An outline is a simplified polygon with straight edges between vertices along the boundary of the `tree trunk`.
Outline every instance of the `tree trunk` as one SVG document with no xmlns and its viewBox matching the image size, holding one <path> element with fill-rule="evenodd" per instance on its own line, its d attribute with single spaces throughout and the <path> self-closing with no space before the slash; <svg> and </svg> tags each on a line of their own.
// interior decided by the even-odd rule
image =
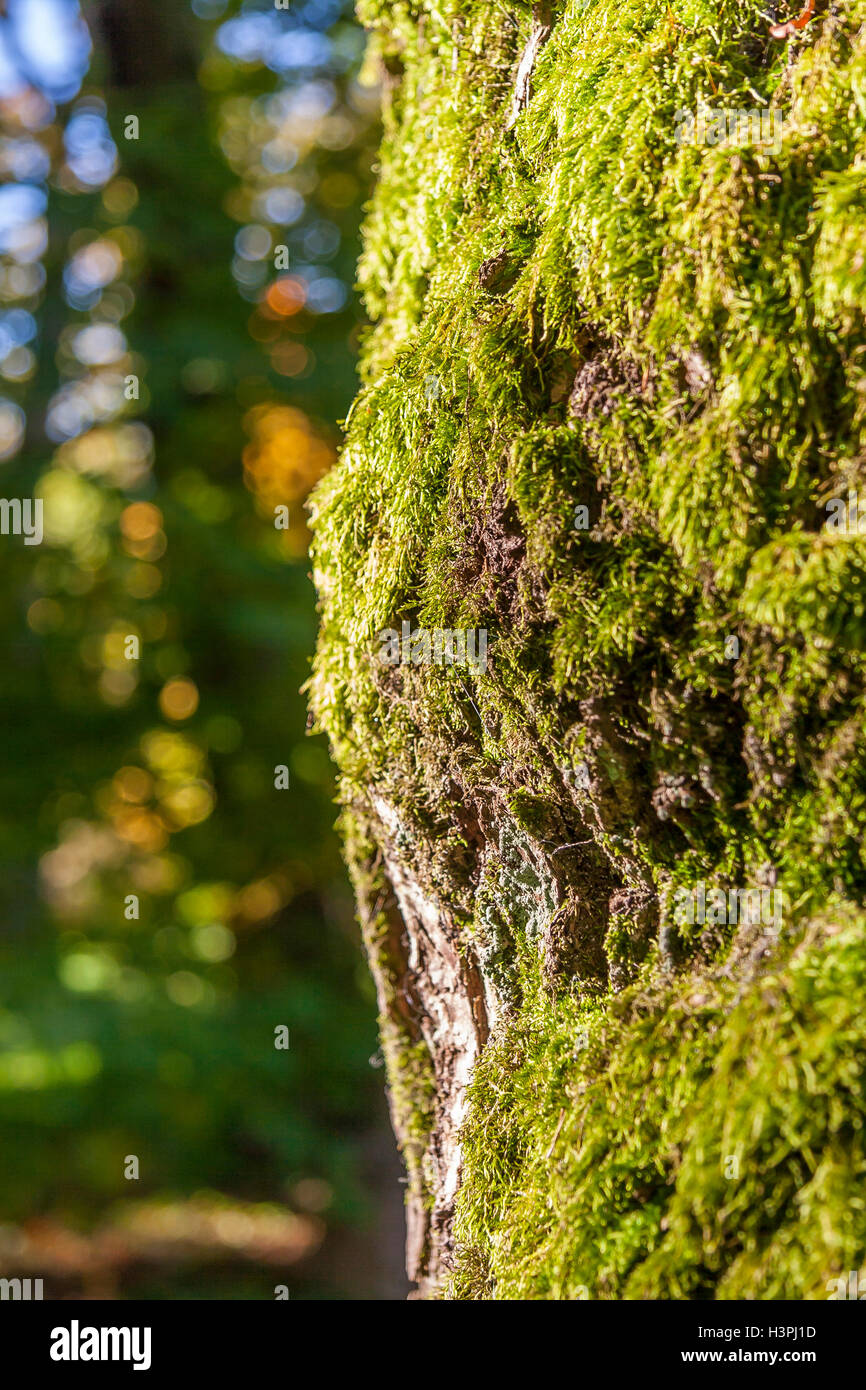
<svg viewBox="0 0 866 1390">
<path fill-rule="evenodd" d="M 365 0 L 360 8 L 385 79 L 385 125 L 379 183 L 366 226 L 361 280 L 372 321 L 342 460 L 314 497 L 315 565 L 323 619 L 311 698 L 341 771 L 342 827 L 379 1003 L 394 1125 L 408 1170 L 408 1268 L 421 1296 L 527 1298 L 823 1298 L 829 1281 L 863 1261 L 866 1224 L 860 1190 L 866 1026 L 857 1002 L 866 976 L 864 894 L 866 561 L 851 503 L 866 469 L 864 196 L 866 5 L 854 0 L 779 40 L 758 8 L 722 2 L 708 27 L 660 2 L 503 9 L 497 2 L 396 8 Z"/>
<path fill-rule="evenodd" d="M 83 0 L 82 8 L 90 30 L 97 38 L 97 74 L 102 63 L 107 68 L 105 82 L 113 89 L 146 89 L 154 85 L 194 79 L 198 54 L 195 30 L 197 22 L 187 5 L 165 5 L 156 0 Z"/>
</svg>

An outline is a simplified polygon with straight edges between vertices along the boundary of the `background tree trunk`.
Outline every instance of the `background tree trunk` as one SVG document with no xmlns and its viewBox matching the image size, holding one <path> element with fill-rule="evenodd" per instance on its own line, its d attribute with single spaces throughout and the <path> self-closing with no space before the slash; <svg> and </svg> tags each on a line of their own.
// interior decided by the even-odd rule
<svg viewBox="0 0 866 1390">
<path fill-rule="evenodd" d="M 89 28 L 99 39 L 98 56 L 108 68 L 105 78 L 112 88 L 146 89 L 155 85 L 194 79 L 198 55 L 195 28 L 197 21 L 187 5 L 165 6 L 154 0 L 84 0 L 83 9 Z"/>
<path fill-rule="evenodd" d="M 343 830 L 379 1000 L 394 1124 L 408 1169 L 409 1271 L 421 1294 L 471 1298 L 824 1297 L 828 1279 L 863 1261 L 864 1022 L 856 1005 L 864 983 L 864 664 L 866 569 L 856 531 L 828 530 L 826 500 L 857 488 L 864 465 L 864 114 L 852 95 L 866 68 L 862 0 L 835 7 L 791 45 L 772 39 L 760 7 L 723 2 L 700 20 L 665 3 L 567 4 L 550 12 L 475 2 L 399 9 L 363 0 L 372 56 L 385 74 L 385 127 L 378 189 L 367 222 L 361 275 L 372 323 L 342 461 L 315 496 L 315 564 L 323 618 L 312 700 L 342 772 Z M 438 661 L 417 631 L 487 633 L 487 661 Z"/>
</svg>

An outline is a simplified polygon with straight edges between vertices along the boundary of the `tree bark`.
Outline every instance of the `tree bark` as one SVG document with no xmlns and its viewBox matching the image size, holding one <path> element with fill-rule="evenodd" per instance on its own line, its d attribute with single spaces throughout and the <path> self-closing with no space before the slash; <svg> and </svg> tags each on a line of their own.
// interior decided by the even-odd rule
<svg viewBox="0 0 866 1390">
<path fill-rule="evenodd" d="M 407 14 L 364 0 L 372 55 L 388 68 L 379 186 L 366 224 L 361 279 L 372 321 L 342 460 L 314 497 L 315 565 L 323 618 L 311 700 L 342 773 L 343 832 L 378 995 L 394 1125 L 408 1167 L 409 1271 L 421 1297 L 809 1297 L 862 1252 L 863 1222 L 853 1211 L 860 1111 L 834 1039 L 864 1033 L 848 1000 L 864 986 L 864 566 L 850 532 L 828 530 L 826 499 L 843 495 L 866 468 L 862 174 L 856 161 L 866 127 L 852 96 L 864 51 L 861 2 L 818 21 L 787 51 L 758 13 L 723 7 L 712 40 L 713 86 L 705 78 L 707 31 L 672 18 L 668 7 L 625 4 L 616 12 L 574 2 L 534 16 L 481 3 Z M 439 640 L 443 631 L 473 636 L 475 661 Z M 839 1190 L 814 1193 L 815 1163 L 835 1173 Z"/>
</svg>

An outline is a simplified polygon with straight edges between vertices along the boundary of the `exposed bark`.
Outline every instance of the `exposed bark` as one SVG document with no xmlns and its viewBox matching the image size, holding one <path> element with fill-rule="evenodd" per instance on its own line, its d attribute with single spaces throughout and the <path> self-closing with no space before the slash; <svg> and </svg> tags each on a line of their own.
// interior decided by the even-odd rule
<svg viewBox="0 0 866 1390">
<path fill-rule="evenodd" d="M 506 124 L 506 129 L 512 129 L 520 113 L 529 102 L 531 91 L 531 80 L 539 52 L 550 36 L 551 26 L 551 7 L 547 0 L 534 4 L 532 9 L 533 21 L 532 32 L 519 62 L 511 106 Z"/>
</svg>

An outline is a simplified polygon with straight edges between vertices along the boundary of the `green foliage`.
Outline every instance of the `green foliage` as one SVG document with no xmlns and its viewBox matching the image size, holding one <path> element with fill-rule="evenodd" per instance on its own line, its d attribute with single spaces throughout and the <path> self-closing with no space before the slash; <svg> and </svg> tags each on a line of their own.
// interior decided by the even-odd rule
<svg viewBox="0 0 866 1390">
<path fill-rule="evenodd" d="M 31 423 L 24 451 L 5 466 L 5 496 L 46 494 L 46 541 L 38 550 L 3 536 L 5 585 L 0 841 L 0 1144 L 5 1156 L 0 1202 L 3 1231 L 39 1221 L 89 1236 L 125 1218 L 130 1203 L 188 1202 L 204 1191 L 225 1204 L 268 1201 L 303 1235 L 287 1264 L 370 1221 L 370 1202 L 361 1171 L 371 1134 L 384 1123 L 380 1081 L 368 1064 L 375 1045 L 374 998 L 353 933 L 349 895 L 333 829 L 333 775 L 322 740 L 308 739 L 302 687 L 314 642 L 315 615 L 305 553 L 304 496 L 330 459 L 354 380 L 355 305 L 329 315 L 298 312 L 291 326 L 306 366 L 303 381 L 290 381 L 262 343 L 253 339 L 260 294 L 240 298 L 231 272 L 237 226 L 252 221 L 256 147 L 247 109 L 281 86 L 273 72 L 224 60 L 205 93 L 193 74 L 167 85 L 159 71 L 133 93 L 119 86 L 101 48 L 85 91 L 93 111 L 105 110 L 120 162 L 106 186 L 82 188 L 60 167 L 65 107 L 39 136 L 56 156 L 48 186 L 48 288 L 23 303 L 42 324 L 42 356 L 24 397 Z M 42 432 L 43 416 L 59 385 L 89 385 L 95 375 L 71 351 L 72 334 L 93 320 L 119 321 L 129 348 L 120 370 L 138 373 L 141 396 L 54 449 Z M 307 194 L 302 233 L 325 216 L 340 224 L 335 269 L 351 282 L 359 207 L 367 172 L 369 112 L 339 149 L 320 147 L 314 125 L 297 175 Z M 245 1236 L 205 1285 L 193 1256 L 161 1255 L 144 1297 L 272 1297 L 277 1273 L 258 1257 L 241 1280 Z M 120 267 L 106 292 L 83 309 L 63 297 L 63 273 L 75 252 L 92 244 L 119 248 Z M 306 1264 L 285 1274 L 296 1292 L 333 1299 L 352 1287 L 351 1258 L 337 1276 Z M 248 141 L 233 173 L 216 140 L 226 109 Z M 165 686 L 178 678 L 194 682 L 198 708 L 176 715 L 165 703 Z M 117 465 L 128 439 L 146 440 L 150 467 L 130 479 Z M 282 429 L 277 500 L 260 423 Z M 115 660 L 112 633 L 140 635 L 141 661 Z M 137 506 L 160 526 L 137 538 L 125 525 Z M 291 533 L 275 532 L 273 501 L 290 503 Z M 140 1157 L 140 1181 L 124 1179 L 125 1154 Z M 139 139 L 122 139 L 128 110 L 139 117 Z M 289 767 L 290 787 L 275 788 L 276 766 Z M 289 1028 L 289 1049 L 273 1046 L 277 1026 Z M 123 911 L 130 893 L 139 896 L 139 916 Z M 180 6 L 175 20 L 201 26 Z M 156 15 L 162 38 L 174 22 Z"/>
</svg>

